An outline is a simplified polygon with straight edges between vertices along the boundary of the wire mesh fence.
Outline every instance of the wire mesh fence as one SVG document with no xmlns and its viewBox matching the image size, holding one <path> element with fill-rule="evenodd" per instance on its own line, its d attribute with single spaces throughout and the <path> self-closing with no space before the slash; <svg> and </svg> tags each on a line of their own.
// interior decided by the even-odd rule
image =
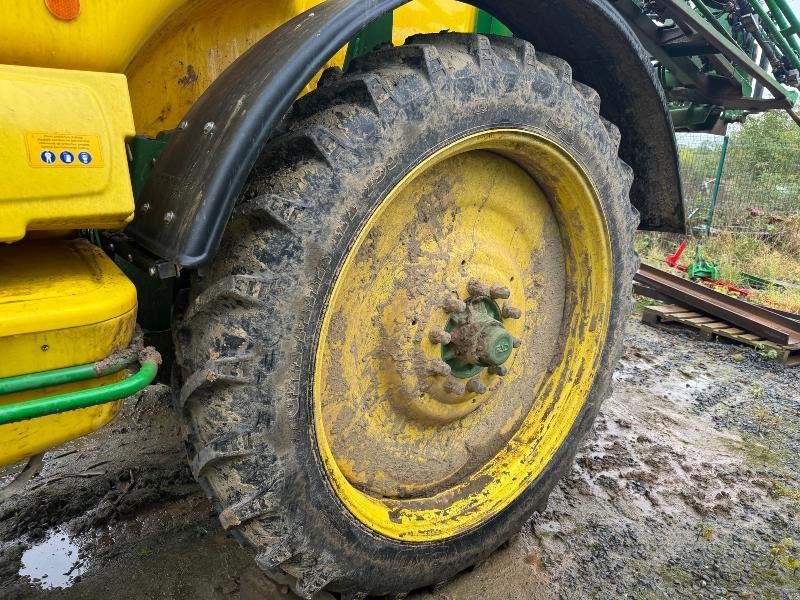
<svg viewBox="0 0 800 600">
<path fill-rule="evenodd" d="M 748 119 L 744 127 L 732 127 L 722 168 L 715 205 L 713 201 L 717 172 L 723 150 L 723 137 L 709 134 L 677 134 L 688 230 L 698 233 L 705 230 L 709 217 L 712 229 L 762 234 L 771 222 L 781 221 L 792 215 L 800 213 L 800 128 L 777 117 L 766 115 Z"/>
</svg>

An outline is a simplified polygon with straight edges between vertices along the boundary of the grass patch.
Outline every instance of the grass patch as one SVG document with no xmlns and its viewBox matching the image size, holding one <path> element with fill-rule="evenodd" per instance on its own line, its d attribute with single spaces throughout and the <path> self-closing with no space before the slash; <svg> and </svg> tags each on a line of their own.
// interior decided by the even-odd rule
<svg viewBox="0 0 800 600">
<path fill-rule="evenodd" d="M 694 577 L 688 572 L 681 567 L 662 563 L 656 568 L 657 572 L 661 579 L 670 584 L 679 586 L 683 588 L 690 587 L 694 580 Z"/>
<path fill-rule="evenodd" d="M 706 241 L 691 237 L 679 263 L 686 266 L 693 262 L 696 248 L 701 241 L 703 258 L 717 265 L 721 278 L 744 288 L 749 287 L 742 273 L 746 273 L 769 280 L 782 281 L 798 286 L 785 288 L 773 287 L 761 290 L 753 289 L 749 301 L 787 311 L 800 313 L 800 216 L 796 215 L 780 222 L 771 224 L 769 232 L 757 235 L 719 231 Z M 635 241 L 637 251 L 644 262 L 660 268 L 667 268 L 663 258 L 674 253 L 683 237 L 679 235 L 649 232 L 638 232 Z"/>
<path fill-rule="evenodd" d="M 784 466 L 787 462 L 786 450 L 782 448 L 774 448 L 769 439 L 763 439 L 746 432 L 740 432 L 741 437 L 741 441 L 724 443 L 733 451 L 739 452 L 745 456 L 749 463 L 761 467 L 768 467 L 775 468 Z"/>
<path fill-rule="evenodd" d="M 774 481 L 773 483 L 772 492 L 775 496 L 788 499 L 794 502 L 800 502 L 800 488 L 794 487 L 786 484 L 780 481 Z"/>
</svg>

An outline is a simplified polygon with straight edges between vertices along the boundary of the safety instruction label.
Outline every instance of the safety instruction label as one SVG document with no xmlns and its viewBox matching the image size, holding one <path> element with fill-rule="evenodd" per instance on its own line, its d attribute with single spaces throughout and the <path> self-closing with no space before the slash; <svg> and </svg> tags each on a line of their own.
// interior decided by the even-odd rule
<svg viewBox="0 0 800 600">
<path fill-rule="evenodd" d="M 90 134 L 82 134 L 51 132 L 25 132 L 29 164 L 33 167 L 42 167 L 46 168 L 59 167 L 70 167 L 83 168 L 102 167 L 103 165 L 99 136 Z"/>
</svg>

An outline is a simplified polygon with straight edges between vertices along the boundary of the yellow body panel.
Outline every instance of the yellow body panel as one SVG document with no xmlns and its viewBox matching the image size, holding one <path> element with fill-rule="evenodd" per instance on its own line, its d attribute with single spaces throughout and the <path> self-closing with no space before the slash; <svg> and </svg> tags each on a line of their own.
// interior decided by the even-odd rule
<svg viewBox="0 0 800 600">
<path fill-rule="evenodd" d="M 59 20 L 49 12 L 43 0 L 4 0 L 0 27 L 0 64 L 10 64 L 121 73 L 141 46 L 173 10 L 188 0 L 82 0 L 80 15 L 72 21 Z"/>
<path fill-rule="evenodd" d="M 445 30 L 455 32 L 472 32 L 475 28 L 477 9 L 470 5 L 454 0 L 415 0 L 398 8 L 394 11 L 393 26 L 393 44 L 400 45 L 410 36 L 417 33 L 437 33 Z"/>
<path fill-rule="evenodd" d="M 241 0 L 226 2 L 204 0 L 186 4 L 172 14 L 148 40 L 125 70 L 128 77 L 137 132 L 152 136 L 163 130 L 174 128 L 189 108 L 209 85 L 239 56 L 260 39 L 286 21 L 317 4 L 321 0 Z M 334 60 L 339 64 L 343 63 L 345 52 L 343 48 Z"/>
<path fill-rule="evenodd" d="M 187 4 L 175 12 L 149 40 L 126 69 L 128 76 L 137 132 L 152 136 L 166 129 L 174 128 L 188 109 L 225 68 L 257 41 L 289 19 L 319 3 L 319 0 L 238 0 L 234 2 L 205 1 Z M 446 29 L 453 31 L 471 31 L 474 26 L 476 11 L 473 7 L 451 0 L 417 0 L 394 11 L 394 42 L 399 45 L 412 33 L 436 32 Z M 334 56 L 327 66 L 342 66 L 346 53 L 346 46 Z M 316 86 L 316 77 L 305 89 L 309 91 Z"/>
<path fill-rule="evenodd" d="M 323 320 L 315 361 L 314 402 L 315 430 L 322 460 L 333 488 L 352 514 L 370 529 L 391 538 L 413 542 L 439 540 L 462 533 L 502 511 L 540 475 L 564 441 L 592 388 L 609 321 L 613 258 L 605 220 L 595 188 L 577 162 L 560 144 L 542 135 L 516 130 L 498 130 L 475 134 L 451 144 L 422 162 L 383 200 L 358 235 L 337 276 Z M 414 376 L 429 377 L 424 367 L 439 351 L 428 340 L 442 307 L 429 301 L 449 289 L 463 296 L 468 278 L 508 285 L 511 297 L 524 299 L 522 320 L 508 326 L 522 344 L 509 359 L 507 375 L 500 382 L 482 374 L 489 393 L 480 398 L 463 396 L 464 412 L 448 396 L 440 397 L 435 382 L 414 386 Z M 505 413 L 507 420 L 495 421 L 496 433 L 504 442 L 471 472 L 458 466 L 455 476 L 432 486 L 431 494 L 409 487 L 395 494 L 378 491 L 386 472 L 375 472 L 366 480 L 354 464 L 370 457 L 341 451 L 353 447 L 348 437 L 388 440 L 386 449 L 373 450 L 375 463 L 396 451 L 394 469 L 412 475 L 438 465 L 453 459 L 448 443 L 466 445 L 468 457 L 481 450 L 464 435 L 509 400 L 518 410 Z M 565 279 L 556 341 L 547 352 L 545 369 L 531 368 L 553 316 L 546 313 L 549 300 L 535 295 L 551 272 L 540 272 L 541 248 L 562 244 L 561 269 Z M 396 231 L 418 231 L 413 243 L 399 244 Z M 450 189 L 455 189 L 456 202 L 445 201 L 440 215 L 437 201 Z M 425 174 L 437 170 L 441 189 L 431 186 Z M 557 223 L 554 241 L 544 235 L 548 222 Z M 441 402 L 441 414 L 418 409 Z M 539 182 L 549 190 L 546 197 L 533 182 Z"/>
<path fill-rule="evenodd" d="M 8 465 L 58 446 L 66 442 L 97 430 L 109 423 L 118 413 L 123 404 L 122 400 L 96 406 L 0 426 L 0 466 Z M 0 397 L 0 404 L 15 402 L 90 388 L 111 383 L 125 377 L 122 372 L 87 382 L 82 382 L 46 388 L 39 390 Z"/>
<path fill-rule="evenodd" d="M 132 0 L 83 0 L 78 18 L 64 22 L 50 14 L 43 1 L 17 2 L 5 8 L 0 24 L 0 64 L 7 64 L 122 73 L 128 75 L 137 133 L 152 136 L 177 124 L 186 111 L 226 67 L 253 44 L 284 22 L 317 4 L 322 0 L 235 0 L 224 2 L 217 0 L 150 0 L 143 2 Z M 397 45 L 414 33 L 474 30 L 476 8 L 453 0 L 415 0 L 394 11 L 394 41 Z M 328 65 L 342 65 L 346 51 L 344 47 Z"/>
<path fill-rule="evenodd" d="M 130 343 L 135 326 L 136 308 L 136 289 L 110 259 L 98 248 L 83 240 L 38 240 L 0 247 L 0 333 L 0 378 L 94 362 L 124 348 Z M 0 426 L 0 464 L 8 464 L 97 429 L 112 419 L 122 405 L 116 402 L 13 424 Z M 119 378 L 121 373 L 100 380 L 1 396 L 1 404 L 107 383 Z"/>
<path fill-rule="evenodd" d="M 132 218 L 134 208 L 124 140 L 135 133 L 125 77 L 121 75 L 0 65 L 0 178 L 4 182 L 0 188 L 0 242 L 12 242 L 23 238 L 28 230 L 57 230 L 73 228 L 120 228 Z"/>
</svg>

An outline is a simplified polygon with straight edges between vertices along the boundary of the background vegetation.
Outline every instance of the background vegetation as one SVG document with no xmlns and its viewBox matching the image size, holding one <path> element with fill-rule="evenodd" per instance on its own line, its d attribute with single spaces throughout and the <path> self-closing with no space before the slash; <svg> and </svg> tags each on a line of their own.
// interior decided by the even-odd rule
<svg viewBox="0 0 800 600">
<path fill-rule="evenodd" d="M 637 249 L 643 261 L 665 269 L 664 256 L 674 253 L 681 241 L 688 238 L 689 243 L 680 263 L 688 266 L 694 259 L 696 247 L 700 244 L 703 257 L 717 264 L 722 278 L 743 287 L 749 287 L 746 273 L 781 283 L 761 290 L 752 289 L 751 301 L 800 314 L 800 128 L 783 113 L 773 112 L 749 117 L 742 126 L 731 127 L 729 146 L 710 234 L 706 236 L 705 225 L 723 137 L 703 134 L 678 134 L 678 143 L 688 228 L 686 236 L 640 232 L 637 237 Z"/>
</svg>

